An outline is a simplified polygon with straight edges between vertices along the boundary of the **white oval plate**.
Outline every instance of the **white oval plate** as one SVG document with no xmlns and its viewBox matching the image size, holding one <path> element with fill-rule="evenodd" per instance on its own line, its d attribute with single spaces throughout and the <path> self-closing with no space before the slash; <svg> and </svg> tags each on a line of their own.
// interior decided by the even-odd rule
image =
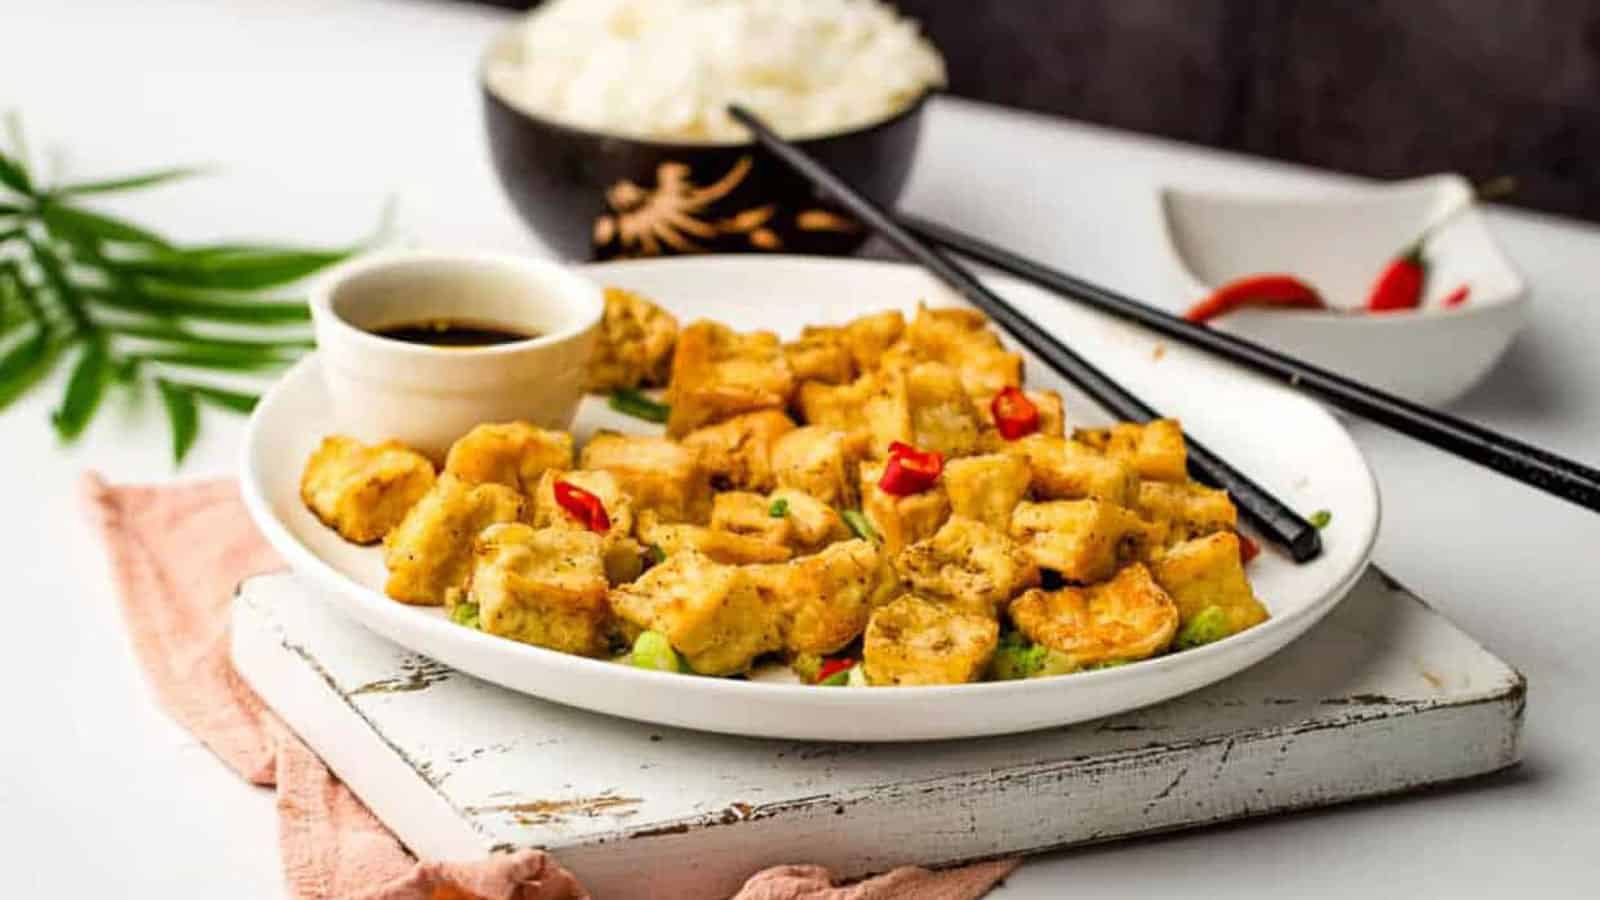
<svg viewBox="0 0 1600 900">
<path fill-rule="evenodd" d="M 1017 732 L 1087 720 L 1155 703 L 1213 683 L 1265 658 L 1308 629 L 1338 602 L 1366 566 L 1380 518 L 1376 485 L 1358 449 L 1339 424 L 1318 405 L 1273 384 L 1179 347 L 1166 347 L 1135 329 L 1066 303 L 1031 285 L 995 277 L 990 284 L 1105 370 L 1299 510 L 1332 510 L 1322 557 L 1301 567 L 1269 549 L 1251 567 L 1252 581 L 1272 615 L 1266 623 L 1216 644 L 1127 666 L 1055 678 L 939 687 L 848 689 L 658 673 L 533 647 L 453 625 L 437 610 L 404 605 L 385 598 L 380 550 L 347 544 L 313 517 L 299 500 L 298 483 L 304 460 L 323 435 L 336 429 L 314 355 L 296 366 L 266 395 L 253 416 L 243 455 L 243 494 L 254 520 L 281 555 L 346 614 L 390 640 L 469 674 L 544 699 L 635 720 L 738 735 L 815 740 L 898 741 L 961 738 Z M 609 263 L 587 269 L 597 281 L 637 290 L 661 302 L 685 321 L 708 316 L 742 329 L 770 329 L 792 336 L 804 324 L 840 321 L 878 309 L 959 302 L 920 270 L 897 264 L 823 258 L 730 256 Z M 1028 383 L 1062 390 L 1073 425 L 1108 421 L 1094 406 L 1030 356 Z M 600 426 L 642 430 L 638 421 L 619 417 L 590 397 L 578 415 L 579 437 Z"/>
</svg>

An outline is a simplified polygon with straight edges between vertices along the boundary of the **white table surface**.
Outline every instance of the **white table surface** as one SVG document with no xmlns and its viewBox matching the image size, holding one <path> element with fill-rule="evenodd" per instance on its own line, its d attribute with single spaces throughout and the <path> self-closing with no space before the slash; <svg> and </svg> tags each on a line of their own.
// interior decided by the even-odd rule
<svg viewBox="0 0 1600 900">
<path fill-rule="evenodd" d="M 541 252 L 503 201 L 486 159 L 474 78 L 477 51 L 507 17 L 492 10 L 414 2 L 146 0 L 138 3 L 10 2 L 0 12 L 0 107 L 20 108 L 37 148 L 57 146 L 65 170 L 92 176 L 179 162 L 218 162 L 222 175 L 114 203 L 184 239 L 266 237 L 339 243 L 368 231 L 387 195 L 400 198 L 400 231 L 424 243 Z M 1524 765 L 1490 781 L 1420 796 L 1066 853 L 1030 861 L 1002 892 L 1009 899 L 1075 896 L 1395 896 L 1420 890 L 1464 896 L 1588 894 L 1593 888 L 1600 828 L 1600 705 L 1591 691 L 1600 681 L 1600 518 L 1398 437 L 1359 423 L 1353 430 L 1375 467 L 1387 503 L 1377 561 L 1526 673 L 1531 684 Z M 75 482 L 87 467 L 124 482 L 174 477 L 158 405 L 131 412 L 114 403 L 75 448 L 59 447 L 46 421 L 60 391 L 61 377 L 0 415 L 0 565 L 13 618 L 0 651 L 0 857 L 17 896 L 281 897 L 272 794 L 245 786 L 158 710 L 132 658 L 101 558 L 79 515 Z M 1253 187 L 1330 181 L 1318 173 L 962 102 L 934 103 L 905 205 L 1140 296 L 1164 291 L 1151 188 L 1160 181 Z M 1492 377 L 1454 411 L 1588 461 L 1600 460 L 1600 228 L 1496 209 L 1489 221 L 1533 287 L 1534 322 Z M 182 476 L 231 473 L 241 423 L 207 410 L 201 438 Z"/>
</svg>

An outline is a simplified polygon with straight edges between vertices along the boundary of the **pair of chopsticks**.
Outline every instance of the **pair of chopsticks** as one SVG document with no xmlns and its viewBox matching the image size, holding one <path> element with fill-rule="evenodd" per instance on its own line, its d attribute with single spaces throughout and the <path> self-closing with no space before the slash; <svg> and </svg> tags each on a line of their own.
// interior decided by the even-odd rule
<svg viewBox="0 0 1600 900">
<path fill-rule="evenodd" d="M 729 113 L 752 132 L 759 143 L 996 321 L 1016 339 L 1117 417 L 1142 422 L 1158 417 L 1158 413 L 1019 312 L 933 245 L 957 251 L 1095 308 L 1261 372 L 1317 398 L 1584 507 L 1600 512 L 1600 471 L 1482 427 L 1437 412 L 1235 336 L 1188 321 L 942 225 L 910 217 L 893 217 L 800 148 L 784 140 L 748 111 L 734 105 Z M 1247 521 L 1268 540 L 1285 548 L 1296 561 L 1305 562 L 1321 553 L 1320 536 L 1315 526 L 1192 438 L 1188 437 L 1190 475 L 1202 482 L 1227 490 Z"/>
</svg>

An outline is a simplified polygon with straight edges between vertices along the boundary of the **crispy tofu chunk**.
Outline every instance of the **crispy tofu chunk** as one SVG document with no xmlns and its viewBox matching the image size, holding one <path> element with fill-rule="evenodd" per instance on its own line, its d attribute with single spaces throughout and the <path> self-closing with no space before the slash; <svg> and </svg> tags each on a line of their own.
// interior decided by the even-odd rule
<svg viewBox="0 0 1600 900">
<path fill-rule="evenodd" d="M 365 544 L 381 540 L 429 490 L 436 480 L 433 465 L 426 457 L 393 440 L 368 447 L 347 436 L 326 436 L 308 460 L 301 478 L 301 498 L 309 510 L 348 541 Z"/>
<path fill-rule="evenodd" d="M 1180 424 L 1174 419 L 1162 419 L 1143 424 L 1127 422 L 1101 429 L 1078 429 L 1073 439 L 1102 452 L 1107 457 L 1129 463 L 1142 479 L 1170 482 L 1187 481 L 1186 448 Z"/>
<path fill-rule="evenodd" d="M 949 497 L 953 514 L 982 522 L 998 529 L 1008 530 L 1014 508 L 1027 497 L 1031 481 L 1031 471 L 1026 458 L 1006 452 L 948 460 L 943 473 L 943 482 Z"/>
<path fill-rule="evenodd" d="M 897 309 L 856 318 L 842 326 L 807 326 L 802 333 L 802 338 L 815 337 L 824 337 L 838 341 L 848 349 L 858 371 L 869 371 L 876 368 L 884 351 L 900 339 L 906 328 L 904 315 Z"/>
<path fill-rule="evenodd" d="M 482 631 L 571 654 L 599 656 L 608 650 L 611 616 L 607 599 L 608 583 L 602 555 L 602 537 L 595 533 L 555 527 L 536 530 L 522 522 L 490 526 L 476 539 L 476 561 L 466 593 L 467 601 L 477 604 Z"/>
<path fill-rule="evenodd" d="M 905 594 L 874 611 L 865 632 L 863 643 L 863 668 L 868 681 L 874 685 L 929 685 L 966 683 L 978 680 L 986 669 L 998 643 L 998 623 L 996 619 L 963 611 L 910 594 Z"/>
<path fill-rule="evenodd" d="M 548 469 L 533 492 L 532 523 L 537 528 L 554 527 L 587 532 L 587 526 L 562 508 L 555 498 L 554 485 L 556 481 L 564 481 L 595 495 L 605 507 L 610 524 L 608 531 L 602 535 L 602 555 L 609 581 L 615 585 L 637 577 L 643 567 L 643 549 L 633 538 L 636 518 L 631 498 L 624 492 L 618 479 L 610 472 L 579 470 L 560 472 Z"/>
<path fill-rule="evenodd" d="M 1121 570 L 1112 580 L 1084 588 L 1068 587 L 1053 591 L 1032 589 L 1014 600 L 1008 609 L 1014 625 L 1029 639 L 1067 656 L 1074 668 L 1103 663 L 1136 661 L 1163 651 L 1171 644 L 1179 623 L 1178 607 L 1143 565 L 1136 563 Z"/>
<path fill-rule="evenodd" d="M 1208 607 L 1217 606 L 1224 610 L 1230 636 L 1268 619 L 1267 610 L 1255 596 L 1244 570 L 1239 551 L 1239 539 L 1232 532 L 1219 532 L 1177 544 L 1152 565 L 1155 578 L 1176 603 L 1181 622 L 1185 624 Z"/>
<path fill-rule="evenodd" d="M 1039 583 L 1039 571 L 1031 556 L 1006 534 L 974 519 L 956 516 L 951 518 L 932 536 L 905 547 L 896 558 L 896 567 L 910 588 L 919 596 L 946 603 L 964 611 L 996 617 L 1012 596 Z"/>
<path fill-rule="evenodd" d="M 778 611 L 784 649 L 793 654 L 829 654 L 840 650 L 863 632 L 873 609 L 888 600 L 898 588 L 898 580 L 883 553 L 871 542 L 858 539 L 833 544 L 816 554 L 778 565 L 751 566 L 747 569 L 769 607 Z"/>
<path fill-rule="evenodd" d="M 792 552 L 786 544 L 773 541 L 765 536 L 713 529 L 702 525 L 662 522 L 653 513 L 645 512 L 641 516 L 638 526 L 638 538 L 651 548 L 658 548 L 668 557 L 691 551 L 702 554 L 716 562 L 729 565 L 780 562 L 790 559 Z"/>
<path fill-rule="evenodd" d="M 636 627 L 661 632 L 695 672 L 708 675 L 730 675 L 747 671 L 756 657 L 781 648 L 777 612 L 764 603 L 750 576 L 740 567 L 719 564 L 692 549 L 672 556 L 649 570 L 636 581 L 611 589 L 608 599 L 614 614 Z"/>
<path fill-rule="evenodd" d="M 772 502 L 766 495 L 740 491 L 728 491 L 715 495 L 710 520 L 710 528 L 715 531 L 748 536 L 779 546 L 789 546 L 793 536 L 793 527 L 786 515 L 776 516 L 772 514 Z"/>
<path fill-rule="evenodd" d="M 772 450 L 778 439 L 794 429 L 795 425 L 782 410 L 771 409 L 740 415 L 717 424 L 703 427 L 691 432 L 682 439 L 682 445 L 698 452 L 701 464 L 716 487 L 755 491 L 767 491 L 776 486 L 772 470 Z"/>
<path fill-rule="evenodd" d="M 952 366 L 957 372 L 965 390 L 972 397 L 990 398 L 1007 386 L 1020 386 L 1022 381 L 1022 359 L 1020 355 L 1006 351 L 996 334 L 986 328 L 987 320 L 979 311 L 961 308 L 931 308 L 923 306 L 906 330 L 906 342 L 916 348 L 926 358 Z"/>
<path fill-rule="evenodd" d="M 673 316 L 640 295 L 616 287 L 607 287 L 605 291 L 605 308 L 598 339 L 589 363 L 589 390 L 597 392 L 666 384 L 678 333 L 678 323 Z"/>
<path fill-rule="evenodd" d="M 667 424 L 667 434 L 678 438 L 701 426 L 755 410 L 786 407 L 797 386 L 777 337 L 769 332 L 738 333 L 718 323 L 702 320 L 689 325 L 679 336 L 666 398 L 672 409 Z"/>
<path fill-rule="evenodd" d="M 1027 459 L 1030 467 L 1032 490 L 1039 499 L 1066 500 L 1088 498 L 1103 500 L 1123 506 L 1133 506 L 1138 495 L 1139 479 L 1133 468 L 1125 462 L 1107 457 L 1086 446 L 1067 439 L 1036 434 L 1011 443 L 1011 450 Z"/>
<path fill-rule="evenodd" d="M 1193 482 L 1180 483 L 1147 481 L 1140 484 L 1135 508 L 1151 525 L 1152 547 L 1158 548 L 1221 531 L 1234 531 L 1237 527 L 1237 511 L 1226 491 L 1215 489 Z"/>
<path fill-rule="evenodd" d="M 463 588 L 472 570 L 475 542 L 479 534 L 491 525 L 518 521 L 524 512 L 524 498 L 518 491 L 501 484 L 469 484 L 447 473 L 439 477 L 431 490 L 418 501 L 385 539 L 385 563 L 390 573 L 384 590 L 392 599 L 415 605 L 439 605 L 445 602 L 446 591 Z"/>
<path fill-rule="evenodd" d="M 705 522 L 708 516 L 711 500 L 710 476 L 700 463 L 698 452 L 661 436 L 625 435 L 614 432 L 600 432 L 586 445 L 580 455 L 581 469 L 609 471 L 632 500 L 635 511 L 652 510 L 665 522 Z"/>
<path fill-rule="evenodd" d="M 446 460 L 445 471 L 469 483 L 498 483 L 514 488 L 526 494 L 532 494 L 545 470 L 559 471 L 573 468 L 573 438 L 566 432 L 544 430 L 525 421 L 478 425 L 451 446 Z"/>
<path fill-rule="evenodd" d="M 711 517 L 711 530 L 752 537 L 787 548 L 796 555 L 812 554 L 827 545 L 850 537 L 850 532 L 837 511 L 813 497 L 800 491 L 786 489 L 763 495 L 746 492 L 724 492 L 716 496 Z"/>
<path fill-rule="evenodd" d="M 1110 577 L 1121 564 L 1139 554 L 1145 530 L 1142 521 L 1131 511 L 1102 500 L 1085 499 L 1071 501 L 1025 502 L 1018 505 L 1012 515 L 1010 533 L 1041 568 L 1052 569 L 1071 582 L 1090 583 Z"/>
<path fill-rule="evenodd" d="M 860 479 L 863 512 L 883 541 L 884 550 L 893 557 L 908 545 L 932 536 L 950 516 L 950 502 L 942 483 L 921 493 L 904 496 L 896 496 L 883 491 L 879 486 L 885 464 L 878 462 L 862 464 Z"/>
<path fill-rule="evenodd" d="M 798 554 L 812 553 L 836 542 L 850 539 L 851 532 L 838 511 L 830 504 L 801 490 L 790 488 L 780 488 L 770 494 L 768 499 L 773 503 L 781 503 L 785 510 L 783 518 L 789 523 L 791 530 L 790 546 Z"/>
<path fill-rule="evenodd" d="M 775 483 L 780 487 L 802 491 L 828 504 L 843 508 L 853 508 L 859 500 L 857 479 L 863 444 L 860 438 L 845 432 L 822 426 L 805 426 L 785 434 L 774 443 L 771 461 Z"/>
<path fill-rule="evenodd" d="M 885 366 L 859 380 L 867 386 L 864 395 L 850 394 L 848 400 L 860 400 L 860 406 L 848 415 L 829 414 L 829 419 L 851 428 L 865 427 L 870 435 L 869 454 L 883 455 L 895 440 L 955 457 L 976 452 L 980 444 L 980 422 L 954 368 L 936 362 L 920 362 L 905 368 Z M 834 389 L 836 398 L 842 391 L 860 391 L 858 384 Z"/>
<path fill-rule="evenodd" d="M 797 381 L 801 382 L 814 381 L 826 384 L 845 384 L 856 378 L 856 368 L 853 355 L 841 334 L 818 333 L 783 345 L 785 357 Z"/>
<path fill-rule="evenodd" d="M 848 433 L 868 433 L 868 423 L 865 418 L 866 405 L 876 390 L 879 380 L 874 374 L 865 374 L 850 382 L 835 385 L 816 381 L 807 381 L 799 387 L 798 406 L 805 425 Z"/>
<path fill-rule="evenodd" d="M 1052 390 L 1026 390 L 1022 392 L 1039 410 L 1039 428 L 1036 434 L 1054 437 L 1064 437 L 1065 428 L 1064 403 L 1059 393 Z M 981 416 L 983 432 L 982 444 L 988 452 L 999 452 L 1010 447 L 1012 442 L 1003 437 L 995 427 L 993 408 L 994 395 L 984 395 L 974 399 L 975 406 Z"/>
</svg>

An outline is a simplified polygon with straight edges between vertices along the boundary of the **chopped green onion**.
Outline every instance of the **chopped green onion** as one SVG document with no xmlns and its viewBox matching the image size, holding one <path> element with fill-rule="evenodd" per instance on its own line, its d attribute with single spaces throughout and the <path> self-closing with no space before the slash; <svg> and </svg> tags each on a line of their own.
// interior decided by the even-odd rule
<svg viewBox="0 0 1600 900">
<path fill-rule="evenodd" d="M 817 683 L 822 686 L 848 686 L 850 669 L 845 669 L 836 672 Z"/>
<path fill-rule="evenodd" d="M 858 538 L 879 543 L 880 539 L 867 518 L 860 510 L 849 509 L 841 511 L 841 516 L 853 534 Z"/>
<path fill-rule="evenodd" d="M 1007 631 L 1001 638 L 990 663 L 989 676 L 992 680 L 1014 680 L 1028 678 L 1038 673 L 1043 667 L 1048 651 L 1047 647 L 1032 642 L 1016 631 Z"/>
<path fill-rule="evenodd" d="M 1177 650 L 1186 650 L 1223 639 L 1229 636 L 1230 630 L 1226 611 L 1222 606 L 1212 605 L 1206 607 L 1181 626 L 1175 639 L 1173 647 Z"/>
<path fill-rule="evenodd" d="M 1324 529 L 1331 523 L 1332 517 L 1332 512 L 1326 509 L 1322 509 L 1312 513 L 1307 520 L 1319 530 Z"/>
<path fill-rule="evenodd" d="M 656 631 L 648 630 L 639 634 L 634 643 L 630 657 L 630 662 L 634 667 L 670 672 L 686 672 L 690 670 L 682 658 L 672 646 L 665 635 Z"/>
<path fill-rule="evenodd" d="M 663 548 L 657 543 L 652 543 L 648 549 L 649 558 L 654 566 L 663 563 L 666 559 L 666 554 Z"/>
<path fill-rule="evenodd" d="M 461 602 L 456 604 L 450 609 L 449 616 L 453 623 L 477 630 L 481 628 L 478 603 Z"/>
<path fill-rule="evenodd" d="M 660 403 L 634 389 L 620 389 L 613 393 L 609 400 L 609 406 L 615 411 L 651 422 L 664 423 L 668 420 L 670 409 L 668 405 Z"/>
<path fill-rule="evenodd" d="M 787 499 L 780 498 L 773 501 L 770 506 L 768 511 L 771 518 L 782 518 L 788 515 L 789 505 Z"/>
</svg>

